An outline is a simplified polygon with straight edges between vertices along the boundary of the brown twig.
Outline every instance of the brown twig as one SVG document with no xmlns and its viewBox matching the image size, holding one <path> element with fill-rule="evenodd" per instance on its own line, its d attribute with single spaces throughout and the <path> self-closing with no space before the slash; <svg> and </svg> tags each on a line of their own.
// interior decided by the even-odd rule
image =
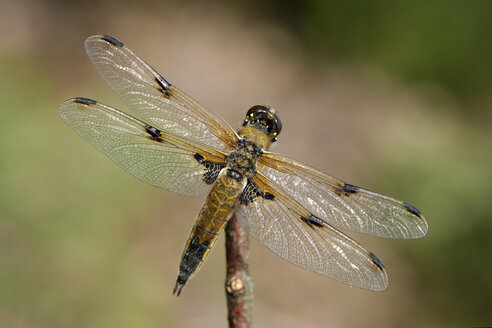
<svg viewBox="0 0 492 328">
<path fill-rule="evenodd" d="M 252 318 L 253 284 L 249 274 L 248 266 L 249 260 L 249 242 L 247 233 L 242 228 L 237 218 L 236 212 L 229 221 L 225 229 L 226 237 L 226 259 L 227 263 L 226 290 L 228 310 L 228 317 L 229 327 L 240 328 L 251 326 Z"/>
</svg>

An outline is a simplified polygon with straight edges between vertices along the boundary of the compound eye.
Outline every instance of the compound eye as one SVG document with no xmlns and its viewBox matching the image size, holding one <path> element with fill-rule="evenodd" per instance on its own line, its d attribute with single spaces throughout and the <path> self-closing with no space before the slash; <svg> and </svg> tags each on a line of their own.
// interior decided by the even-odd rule
<svg viewBox="0 0 492 328">
<path fill-rule="evenodd" d="M 269 129 L 270 121 L 266 115 L 260 115 L 262 114 L 258 115 L 258 121 L 261 125 L 263 127 Z"/>
<path fill-rule="evenodd" d="M 271 120 L 269 120 L 268 123 L 268 133 L 272 134 L 276 132 L 274 130 L 275 128 L 276 127 L 274 122 Z"/>
</svg>

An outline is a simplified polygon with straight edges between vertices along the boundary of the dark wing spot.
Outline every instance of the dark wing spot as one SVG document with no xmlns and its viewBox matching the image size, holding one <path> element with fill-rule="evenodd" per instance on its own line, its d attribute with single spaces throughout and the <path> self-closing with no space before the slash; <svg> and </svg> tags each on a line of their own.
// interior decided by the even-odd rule
<svg viewBox="0 0 492 328">
<path fill-rule="evenodd" d="M 305 223 L 312 228 L 315 226 L 320 228 L 326 226 L 326 222 L 319 218 L 313 215 L 308 216 L 310 217 L 301 217 L 301 220 Z"/>
<path fill-rule="evenodd" d="M 240 197 L 240 204 L 247 205 L 254 201 L 257 197 L 261 195 L 261 192 L 254 182 L 250 179 L 248 179 L 247 184 Z"/>
<path fill-rule="evenodd" d="M 240 197 L 240 204 L 247 205 L 254 201 L 257 197 L 262 195 L 263 193 L 256 185 L 252 180 L 248 178 L 247 184 Z"/>
<path fill-rule="evenodd" d="M 160 75 L 159 74 L 157 78 L 156 76 L 156 82 L 165 90 L 170 90 L 170 86 L 169 82 Z"/>
<path fill-rule="evenodd" d="M 308 220 L 310 224 L 318 227 L 322 227 L 325 226 L 325 222 L 321 219 L 313 215 L 312 215 L 308 217 Z"/>
<path fill-rule="evenodd" d="M 161 131 L 156 128 L 149 125 L 148 124 L 145 128 L 147 133 L 149 133 L 149 134 L 153 139 L 158 137 L 161 136 Z"/>
<path fill-rule="evenodd" d="M 403 201 L 403 206 L 411 213 L 415 215 L 420 218 L 422 217 L 422 214 L 420 210 L 419 210 L 415 207 L 408 203 L 404 202 Z"/>
<path fill-rule="evenodd" d="M 124 46 L 123 45 L 123 43 L 116 39 L 110 36 L 106 35 L 105 35 L 101 38 L 104 40 L 115 46 L 120 47 Z"/>
<path fill-rule="evenodd" d="M 96 105 L 97 102 L 94 100 L 87 98 L 82 97 L 78 97 L 73 100 L 77 103 L 88 105 Z"/>
<path fill-rule="evenodd" d="M 163 77 L 159 75 L 159 76 L 155 78 L 155 80 L 158 84 L 159 86 L 157 89 L 167 98 L 171 97 L 170 96 L 170 85 Z"/>
<path fill-rule="evenodd" d="M 343 186 L 339 185 L 335 188 L 335 193 L 339 196 L 349 196 L 349 194 L 354 194 L 358 192 L 359 187 L 349 184 L 345 183 Z"/>
<path fill-rule="evenodd" d="M 267 200 L 274 200 L 276 196 L 271 193 L 267 192 L 263 192 L 249 177 L 247 183 L 247 184 L 240 197 L 240 204 L 245 205 L 247 205 L 254 201 L 255 201 L 256 198 L 260 196 Z"/>
<path fill-rule="evenodd" d="M 374 254 L 371 252 L 370 251 L 369 256 L 375 265 L 378 266 L 379 269 L 384 270 L 384 265 L 380 259 Z"/>
<path fill-rule="evenodd" d="M 344 184 L 344 186 L 342 188 L 345 193 L 356 193 L 358 189 L 358 187 L 353 185 L 348 184 Z"/>
<path fill-rule="evenodd" d="M 214 183 L 216 180 L 220 172 L 226 165 L 225 163 L 218 163 L 210 161 L 206 161 L 203 156 L 197 153 L 195 153 L 194 157 L 197 162 L 204 166 L 205 166 L 205 173 L 203 179 L 205 183 L 209 185 Z"/>
<path fill-rule="evenodd" d="M 221 170 L 226 166 L 225 163 L 216 163 L 208 161 L 205 161 L 201 164 L 205 165 L 205 169 L 206 173 L 204 175 L 203 179 L 205 183 L 209 185 L 214 183 L 216 180 Z"/>
</svg>

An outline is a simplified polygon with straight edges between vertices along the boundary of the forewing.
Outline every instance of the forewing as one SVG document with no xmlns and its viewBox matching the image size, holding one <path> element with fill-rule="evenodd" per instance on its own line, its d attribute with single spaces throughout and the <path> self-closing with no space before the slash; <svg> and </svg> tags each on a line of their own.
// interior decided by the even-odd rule
<svg viewBox="0 0 492 328">
<path fill-rule="evenodd" d="M 97 35 L 88 38 L 85 42 L 85 49 L 91 61 L 104 79 L 137 114 L 147 121 L 161 130 L 187 139 L 196 140 L 210 147 L 221 151 L 225 151 L 237 145 L 237 136 L 235 132 L 227 123 L 170 83 L 134 53 L 119 41 L 109 36 Z"/>
<path fill-rule="evenodd" d="M 266 178 L 257 175 L 248 182 L 246 193 L 242 197 L 237 216 L 242 226 L 247 232 L 260 241 L 272 251 L 284 259 L 305 269 L 321 274 L 338 281 L 356 287 L 377 291 L 385 289 L 388 283 L 387 274 L 381 261 L 372 253 L 336 229 L 316 217 L 306 209 L 286 195 L 274 189 Z"/>
<path fill-rule="evenodd" d="M 317 216 L 332 225 L 347 230 L 369 234 L 374 236 L 390 238 L 403 238 L 407 239 L 424 237 L 428 229 L 427 223 L 421 212 L 410 204 L 349 184 L 290 158 L 272 153 L 265 153 L 259 160 L 257 169 L 276 184 L 280 189 Z"/>
<path fill-rule="evenodd" d="M 225 155 L 217 151 L 209 150 L 198 144 L 194 144 L 168 133 L 161 132 L 156 128 L 115 109 L 87 98 L 75 98 L 66 101 L 60 105 L 59 113 L 63 120 L 76 131 L 79 135 L 125 170 L 145 182 L 167 190 L 185 195 L 199 195 L 208 190 L 224 164 Z"/>
</svg>

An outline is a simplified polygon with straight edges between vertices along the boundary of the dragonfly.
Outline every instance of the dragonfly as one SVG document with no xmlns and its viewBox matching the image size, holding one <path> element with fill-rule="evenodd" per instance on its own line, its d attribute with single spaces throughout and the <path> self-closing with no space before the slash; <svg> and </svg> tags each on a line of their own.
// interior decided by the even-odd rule
<svg viewBox="0 0 492 328">
<path fill-rule="evenodd" d="M 428 228 L 425 218 L 417 208 L 406 202 L 382 195 L 343 181 L 291 158 L 269 151 L 270 146 L 277 141 L 283 127 L 277 111 L 272 106 L 256 105 L 249 109 L 238 130 L 234 130 L 221 118 L 194 100 L 167 80 L 116 38 L 106 35 L 94 35 L 85 40 L 85 49 L 90 60 L 102 77 L 142 120 L 92 99 L 81 97 L 70 99 L 62 103 L 59 108 L 60 117 L 85 140 L 131 174 L 149 184 L 169 191 L 188 196 L 208 195 L 188 237 L 181 257 L 178 276 L 173 292 L 179 296 L 184 286 L 203 264 L 229 219 L 235 213 L 243 229 L 280 257 L 300 267 L 328 277 L 344 284 L 374 291 L 384 290 L 388 284 L 387 272 L 381 260 L 373 253 L 341 231 L 345 230 L 387 238 L 413 239 L 425 236 Z"/>
</svg>

